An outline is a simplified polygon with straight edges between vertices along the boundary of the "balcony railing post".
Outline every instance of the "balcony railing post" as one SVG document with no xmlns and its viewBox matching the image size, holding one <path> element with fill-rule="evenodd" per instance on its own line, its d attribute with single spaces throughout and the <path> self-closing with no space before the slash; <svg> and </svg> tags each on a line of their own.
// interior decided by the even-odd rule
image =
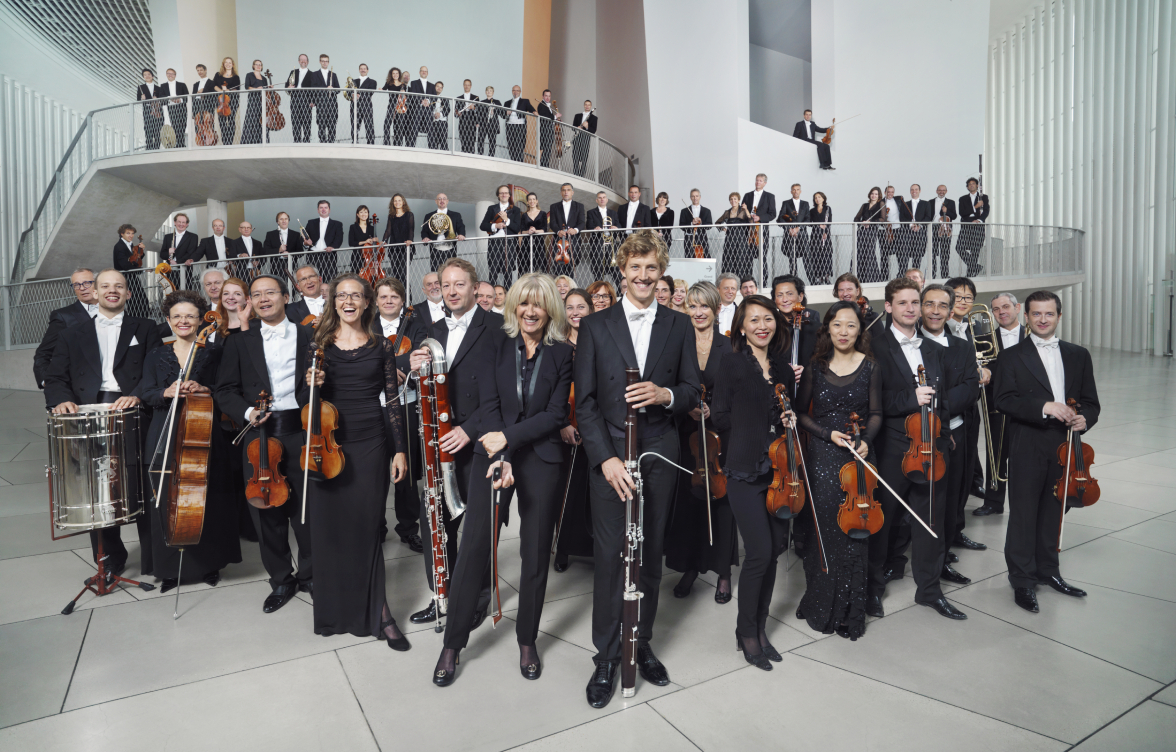
<svg viewBox="0 0 1176 752">
<path fill-rule="evenodd" d="M 600 183 L 600 167 L 599 163 L 600 159 L 600 142 L 599 138 L 594 133 L 590 145 L 594 147 L 594 158 L 593 162 L 594 176 L 594 182 Z"/>
<path fill-rule="evenodd" d="M 5 350 L 11 350 L 11 302 L 10 295 L 11 287 L 5 284 L 2 289 L 3 301 L 2 299 L 3 311 L 4 338 Z"/>
</svg>

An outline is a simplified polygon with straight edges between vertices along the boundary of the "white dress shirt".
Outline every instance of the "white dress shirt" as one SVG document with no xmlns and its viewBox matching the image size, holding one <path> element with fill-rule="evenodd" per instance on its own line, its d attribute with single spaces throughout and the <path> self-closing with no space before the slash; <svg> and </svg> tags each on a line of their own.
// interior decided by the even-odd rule
<svg viewBox="0 0 1176 752">
<path fill-rule="evenodd" d="M 330 220 L 329 215 L 326 217 L 319 217 L 319 238 L 311 250 L 319 251 L 323 250 L 327 247 L 326 245 L 325 238 Z"/>
<path fill-rule="evenodd" d="M 83 304 L 88 314 L 92 319 L 96 316 L 98 312 L 98 308 L 97 304 Z"/>
<path fill-rule="evenodd" d="M 921 340 L 919 337 L 909 338 L 899 330 L 892 324 L 890 329 L 899 344 L 906 359 L 911 369 L 912 375 L 917 375 L 919 367 L 924 365 L 920 349 Z"/>
<path fill-rule="evenodd" d="M 792 198 L 794 199 L 789 199 L 793 205 L 793 212 L 795 216 L 794 222 L 802 222 L 806 221 L 806 217 L 801 216 L 800 211 L 800 207 L 801 199 Z"/>
<path fill-rule="evenodd" d="M 968 195 L 970 198 L 971 205 L 974 213 L 976 210 L 976 202 L 979 197 L 978 193 L 971 193 L 971 191 Z"/>
<path fill-rule="evenodd" d="M 199 78 L 194 86 L 194 91 L 203 91 L 205 86 L 209 82 L 210 78 Z"/>
<path fill-rule="evenodd" d="M 430 300 L 427 301 L 432 322 L 437 322 L 447 317 L 448 309 L 444 306 L 443 302 L 434 302 Z"/>
<path fill-rule="evenodd" d="M 313 298 L 305 297 L 303 298 L 310 312 L 317 317 L 321 315 L 325 305 L 325 295 L 320 295 L 319 297 Z"/>
<path fill-rule="evenodd" d="M 596 207 L 601 217 L 601 226 L 604 227 L 607 223 L 607 207 L 600 207 L 599 205 Z"/>
<path fill-rule="evenodd" d="M 700 213 L 701 205 L 697 205 L 691 204 L 689 208 L 693 218 L 700 218 Z"/>
<path fill-rule="evenodd" d="M 950 347 L 950 343 L 946 331 L 943 331 L 938 335 L 933 334 L 924 328 L 920 327 L 922 335 L 932 341 L 946 348 Z M 954 430 L 965 423 L 962 415 L 951 416 L 949 422 L 949 429 Z"/>
<path fill-rule="evenodd" d="M 753 193 L 752 206 L 751 208 L 753 212 L 758 214 L 757 210 L 761 200 L 763 192 L 762 190 L 754 190 Z"/>
<path fill-rule="evenodd" d="M 273 402 L 270 410 L 275 411 L 299 409 L 296 398 L 296 376 L 297 332 L 293 324 L 284 319 L 276 326 L 270 326 L 262 320 L 260 330 L 262 335 L 264 355 L 272 391 Z M 249 421 L 256 408 L 250 407 L 245 414 L 245 420 Z"/>
<path fill-rule="evenodd" d="M 812 140 L 814 139 L 813 130 L 813 125 L 811 121 L 804 121 L 808 139 Z"/>
<path fill-rule="evenodd" d="M 896 199 L 890 198 L 883 200 L 888 210 L 887 220 L 890 225 L 897 226 L 900 220 L 899 213 L 899 207 Z"/>
<path fill-rule="evenodd" d="M 1054 401 L 1062 404 L 1066 404 L 1064 365 L 1061 357 L 1059 345 L 1060 341 L 1055 335 L 1048 340 L 1044 340 L 1034 333 L 1030 333 L 1030 339 L 1036 347 L 1039 355 L 1045 367 Z"/>
<path fill-rule="evenodd" d="M 174 233 L 172 246 L 169 250 L 169 258 L 174 261 L 174 252 L 180 245 L 183 237 L 186 233 L 186 231 L 178 231 Z"/>
<path fill-rule="evenodd" d="M 648 354 L 653 324 L 657 313 L 658 305 L 655 299 L 646 309 L 639 309 L 626 296 L 622 297 L 621 302 L 625 315 L 637 360 L 638 368 L 644 377 L 646 361 Z M 670 403 L 666 407 L 671 408 L 673 404 L 673 392 L 671 391 Z M 645 412 L 647 408 L 640 408 L 639 412 Z"/>
<path fill-rule="evenodd" d="M 720 332 L 727 336 L 730 330 L 737 305 L 734 302 L 726 305 L 721 305 L 719 312 L 718 319 L 719 328 Z"/>
<path fill-rule="evenodd" d="M 504 308 L 501 308 L 492 306 L 492 311 L 499 314 L 503 314 L 504 312 Z"/>
<path fill-rule="evenodd" d="M 561 203 L 563 211 L 563 216 L 565 225 L 564 229 L 568 229 L 566 225 L 570 224 L 570 201 L 562 201 Z"/>
<path fill-rule="evenodd" d="M 161 95 L 164 97 L 171 97 L 173 94 L 173 86 L 170 81 L 165 80 L 160 86 L 161 90 Z M 165 125 L 171 125 L 170 116 L 170 108 L 167 106 L 163 106 L 162 111 Z"/>
<path fill-rule="evenodd" d="M 253 255 L 253 240 L 251 236 L 242 236 L 241 239 L 245 248 L 247 253 L 251 256 Z"/>
<path fill-rule="evenodd" d="M 1002 350 L 1014 346 L 1020 342 L 1020 326 L 1016 325 L 1011 329 L 1000 328 Z"/>
<path fill-rule="evenodd" d="M 512 111 L 507 120 L 508 124 L 523 124 L 523 118 L 516 108 L 521 98 L 512 98 L 506 106 Z"/>
<path fill-rule="evenodd" d="M 458 351 L 474 315 L 477 307 L 476 305 L 459 318 L 454 314 L 444 320 L 449 327 L 449 331 L 445 347 L 447 363 L 452 364 Z"/>
<path fill-rule="evenodd" d="M 112 317 L 107 317 L 100 313 L 95 317 L 95 324 L 101 359 L 101 380 L 100 391 L 115 392 L 121 392 L 121 388 L 113 372 L 116 348 L 120 336 L 124 315 L 123 311 Z"/>
<path fill-rule="evenodd" d="M 280 245 L 288 245 L 288 237 L 289 229 L 279 229 L 279 237 Z"/>
<path fill-rule="evenodd" d="M 640 204 L 640 201 L 628 201 L 626 208 L 624 226 L 628 228 L 632 228 L 636 213 Z"/>
</svg>

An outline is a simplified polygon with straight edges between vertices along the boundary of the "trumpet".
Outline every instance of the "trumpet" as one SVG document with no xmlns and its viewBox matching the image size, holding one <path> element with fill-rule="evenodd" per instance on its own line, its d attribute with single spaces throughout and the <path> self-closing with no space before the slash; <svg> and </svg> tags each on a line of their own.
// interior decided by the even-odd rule
<svg viewBox="0 0 1176 752">
<path fill-rule="evenodd" d="M 976 303 L 966 319 L 967 327 L 975 348 L 978 367 L 982 367 L 995 360 L 999 354 L 1000 340 L 993 323 L 992 313 L 987 305 Z M 989 470 L 988 474 L 990 488 L 995 490 L 999 482 L 1007 482 L 1007 478 L 1000 478 L 999 458 L 1003 447 L 1005 422 L 1001 420 L 1001 428 L 994 444 L 993 434 L 986 392 L 982 387 L 980 392 L 981 410 Z"/>
</svg>

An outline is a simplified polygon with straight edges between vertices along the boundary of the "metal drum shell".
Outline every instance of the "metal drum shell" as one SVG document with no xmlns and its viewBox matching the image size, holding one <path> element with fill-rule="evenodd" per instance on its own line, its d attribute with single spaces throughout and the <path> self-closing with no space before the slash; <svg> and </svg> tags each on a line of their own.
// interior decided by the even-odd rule
<svg viewBox="0 0 1176 752">
<path fill-rule="evenodd" d="M 139 407 L 113 411 L 107 404 L 80 405 L 76 414 L 48 415 L 47 422 L 49 461 L 47 471 L 50 486 L 51 520 L 54 528 L 71 534 L 130 523 L 143 511 L 139 491 L 137 439 L 139 427 Z"/>
</svg>

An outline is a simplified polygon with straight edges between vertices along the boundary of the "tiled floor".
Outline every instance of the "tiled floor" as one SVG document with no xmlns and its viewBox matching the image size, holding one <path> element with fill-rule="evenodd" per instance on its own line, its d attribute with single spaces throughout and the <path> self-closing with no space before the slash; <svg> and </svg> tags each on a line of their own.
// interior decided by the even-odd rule
<svg viewBox="0 0 1176 752">
<path fill-rule="evenodd" d="M 1103 405 L 1102 421 L 1089 435 L 1103 499 L 1067 520 L 1063 574 L 1090 592 L 1082 601 L 1039 589 L 1042 613 L 1031 615 L 1013 605 L 1003 558 L 1005 516 L 967 519 L 969 535 L 991 547 L 985 552 L 962 552 L 958 568 L 975 582 L 944 589 L 970 619 L 955 624 L 913 605 L 910 577 L 892 584 L 885 600 L 887 613 L 856 643 L 814 633 L 793 614 L 804 589 L 803 569 L 791 555 L 780 563 L 770 637 L 786 659 L 769 674 L 750 668 L 730 645 L 736 606 L 713 603 L 714 576 L 703 576 L 689 599 L 672 598 L 673 572 L 666 577 L 654 644 L 674 682 L 661 690 L 641 683 L 632 701 L 616 697 L 604 712 L 586 706 L 583 687 L 590 673 L 591 564 L 577 559 L 566 573 L 552 573 L 538 643 L 544 662 L 543 679 L 528 683 L 519 676 L 512 620 L 518 579 L 517 528 L 504 540 L 501 563 L 505 621 L 474 632 L 453 688 L 440 691 L 429 680 L 442 640 L 428 626 L 410 631 L 413 650 L 400 655 L 375 640 L 312 635 L 310 601 L 302 597 L 272 616 L 260 612 L 268 588 L 255 546 L 244 546 L 245 562 L 227 569 L 219 586 L 185 587 L 176 621 L 171 597 L 136 590 L 82 599 L 75 614 L 58 614 L 92 569 L 85 539 L 50 540 L 44 475 L 45 447 L 40 395 L 0 391 L 0 712 L 0 750 L 359 750 L 652 749 L 676 751 L 857 749 L 896 750 L 1173 750 L 1176 744 L 1176 369 L 1171 360 L 1096 351 L 1095 364 Z M 420 559 L 397 541 L 385 545 L 389 602 L 400 624 L 428 601 Z M 138 554 L 132 528 L 124 528 L 134 575 Z"/>
</svg>

